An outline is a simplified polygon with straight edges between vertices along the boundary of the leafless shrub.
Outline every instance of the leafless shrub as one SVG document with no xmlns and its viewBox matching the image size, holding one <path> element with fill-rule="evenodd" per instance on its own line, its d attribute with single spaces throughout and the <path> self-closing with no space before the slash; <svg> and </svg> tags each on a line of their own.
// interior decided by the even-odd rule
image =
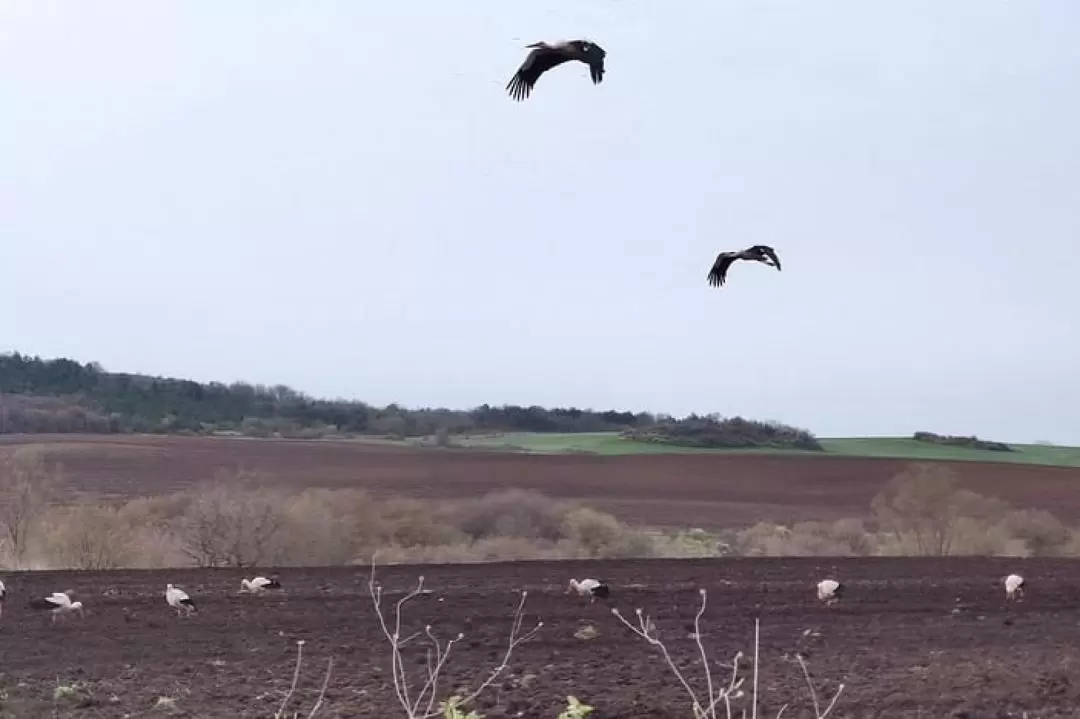
<svg viewBox="0 0 1080 719">
<path fill-rule="evenodd" d="M 82 570 L 105 570 L 131 566 L 135 550 L 133 545 L 134 531 L 120 510 L 112 506 L 81 503 L 73 506 L 56 508 L 50 511 L 47 525 L 50 529 L 47 542 L 51 556 L 61 567 Z"/>
<path fill-rule="evenodd" d="M 479 539 L 496 536 L 509 536 L 550 541 L 556 541 L 562 537 L 563 520 L 567 510 L 566 503 L 559 502 L 536 492 L 515 489 L 488 493 L 476 501 L 460 504 L 449 517 L 470 539 Z"/>
<path fill-rule="evenodd" d="M 732 719 L 736 716 L 736 707 L 731 703 L 746 697 L 742 688 L 745 678 L 738 675 L 743 654 L 738 651 L 729 665 L 720 665 L 732 671 L 725 684 L 714 679 L 708 654 L 703 643 L 701 629 L 701 618 L 707 606 L 707 591 L 700 588 L 701 603 L 695 617 L 693 638 L 696 644 L 702 667 L 702 681 L 705 692 L 703 696 L 692 687 L 686 676 L 678 667 L 666 645 L 660 640 L 655 623 L 639 608 L 635 610 L 637 622 L 632 624 L 615 607 L 611 613 L 625 626 L 659 651 L 668 667 L 689 697 L 694 719 L 717 719 L 719 707 L 723 706 L 725 718 Z M 843 683 L 839 684 L 833 697 L 823 709 L 806 664 L 801 656 L 795 655 L 805 679 L 816 719 L 824 719 L 830 715 L 845 687 Z M 760 661 L 760 620 L 755 618 L 754 653 L 752 664 L 752 691 L 749 708 L 752 719 L 758 719 L 758 681 Z M 784 704 L 775 716 L 780 719 L 790 705 Z M 741 715 L 744 719 L 747 715 L 747 709 L 743 708 Z"/>
<path fill-rule="evenodd" d="M 877 520 L 884 529 L 892 534 L 896 543 L 910 546 L 917 555 L 944 556 L 955 553 L 957 541 L 966 533 L 971 535 L 974 522 L 985 531 L 998 522 L 1008 510 L 1008 506 L 999 500 L 958 488 L 956 476 L 949 468 L 926 464 L 919 464 L 896 477 L 872 501 L 872 510 Z M 959 520 L 970 520 L 965 524 Z"/>
<path fill-rule="evenodd" d="M 58 493 L 62 482 L 62 468 L 58 467 L 51 470 L 46 466 L 43 448 L 38 444 L 18 448 L 9 459 L 0 462 L 0 528 L 6 549 L 16 569 L 21 567 L 30 541 L 41 528 L 41 519 Z"/>
<path fill-rule="evenodd" d="M 1043 510 L 1018 510 L 1010 513 L 1003 521 L 1004 528 L 1012 536 L 1024 542 L 1029 554 L 1033 556 L 1050 556 L 1060 554 L 1070 541 L 1072 532 L 1051 513 Z"/>
<path fill-rule="evenodd" d="M 382 606 L 383 588 L 375 579 L 375 562 L 372 558 L 369 589 L 378 621 L 391 649 L 391 671 L 396 697 L 408 719 L 428 719 L 443 714 L 443 710 L 436 708 L 436 702 L 439 696 L 439 684 L 442 673 L 455 645 L 465 637 L 461 632 L 455 638 L 442 642 L 436 637 L 430 624 L 425 624 L 424 628 L 407 636 L 402 635 L 403 609 L 409 601 L 429 592 L 423 585 L 423 576 L 419 577 L 416 587 L 404 595 L 395 603 L 393 613 L 388 617 Z M 473 691 L 463 697 L 455 697 L 454 707 L 465 707 L 483 693 L 508 666 L 514 650 L 535 635 L 544 624 L 539 621 L 529 632 L 521 633 L 527 591 L 522 591 L 512 619 L 506 650 L 501 661 Z M 415 682 L 408 676 L 401 650 L 415 639 L 427 640 L 426 644 L 423 682 L 417 692 Z"/>
<path fill-rule="evenodd" d="M 833 522 L 800 522 L 791 527 L 765 522 L 761 522 L 736 534 L 735 549 L 738 554 L 745 556 L 865 556 L 873 553 L 877 545 L 874 535 L 867 530 L 861 519 L 844 519 Z"/>
<path fill-rule="evenodd" d="M 247 491 L 243 481 L 247 477 L 220 477 L 195 489 L 196 496 L 181 518 L 179 533 L 184 550 L 197 565 L 205 567 L 226 566 L 253 566 L 274 561 L 272 542 L 284 523 L 281 507 L 283 497 L 280 492 L 267 490 Z"/>
</svg>

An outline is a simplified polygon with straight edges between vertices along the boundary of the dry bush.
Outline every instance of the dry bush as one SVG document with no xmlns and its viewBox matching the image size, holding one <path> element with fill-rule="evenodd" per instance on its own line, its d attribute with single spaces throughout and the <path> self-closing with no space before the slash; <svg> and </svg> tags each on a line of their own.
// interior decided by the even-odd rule
<svg viewBox="0 0 1080 719">
<path fill-rule="evenodd" d="M 566 503 L 559 502 L 537 492 L 515 489 L 487 493 L 478 500 L 460 503 L 449 517 L 465 535 L 474 540 L 490 537 L 517 537 L 555 542 L 563 537 L 563 520 L 569 510 Z"/>
<path fill-rule="evenodd" d="M 738 533 L 735 539 L 735 553 L 745 556 L 867 556 L 874 553 L 878 544 L 875 535 L 867 531 L 861 519 L 843 519 L 832 522 L 800 522 L 791 527 L 765 522 L 761 522 Z"/>
<path fill-rule="evenodd" d="M 667 558 L 692 558 L 729 556 L 736 553 L 734 542 L 737 533 L 711 533 L 699 528 L 662 532 L 654 532 L 646 536 L 651 546 L 650 550 L 653 556 Z M 730 534 L 730 541 L 725 537 Z"/>
<path fill-rule="evenodd" d="M 430 502 L 413 499 L 402 499 L 396 498 L 382 501 L 380 515 L 382 519 L 377 537 L 380 544 L 389 544 L 404 547 L 419 547 L 449 545 L 465 542 L 467 538 L 448 518 L 449 511 L 445 508 Z"/>
<path fill-rule="evenodd" d="M 28 547 L 42 528 L 42 520 L 52 502 L 58 494 L 62 485 L 62 468 L 58 466 L 51 469 L 46 466 L 43 447 L 39 445 L 29 445 L 19 448 L 7 459 L 0 461 L 0 533 L 3 537 L 5 554 L 16 568 L 22 568 Z"/>
<path fill-rule="evenodd" d="M 81 503 L 73 506 L 52 509 L 45 525 L 48 529 L 45 545 L 54 567 L 83 570 L 106 570 L 132 566 L 137 553 L 134 530 L 120 509 L 112 506 Z"/>
<path fill-rule="evenodd" d="M 871 508 L 880 526 L 892 535 L 892 544 L 905 547 L 913 554 L 931 556 L 944 556 L 967 550 L 963 543 L 972 544 L 971 536 L 981 531 L 990 533 L 992 527 L 1004 517 L 1009 508 L 1005 502 L 958 488 L 955 473 L 946 467 L 918 463 L 911 469 L 897 476 L 874 498 Z"/>
<path fill-rule="evenodd" d="M 279 491 L 251 487 L 251 478 L 246 476 L 221 476 L 194 489 L 195 496 L 179 521 L 178 534 L 184 550 L 197 566 L 206 567 L 230 566 L 239 567 L 273 563 L 277 560 L 274 542 L 285 521 L 282 507 L 284 495 Z"/>
<path fill-rule="evenodd" d="M 629 529 L 610 514 L 600 512 L 587 507 L 579 507 L 570 510 L 565 514 L 560 531 L 562 538 L 578 548 L 579 556 L 586 558 L 616 558 L 647 557 L 653 555 L 653 543 L 645 533 Z"/>
<path fill-rule="evenodd" d="M 289 498 L 283 506 L 284 526 L 279 534 L 278 565 L 342 565 L 350 563 L 360 554 L 369 554 L 377 545 L 381 525 L 380 508 L 365 492 L 357 490 L 341 490 L 311 489 Z"/>
<path fill-rule="evenodd" d="M 1002 523 L 1005 529 L 1012 537 L 1023 542 L 1029 556 L 1051 556 L 1061 554 L 1072 538 L 1073 532 L 1059 521 L 1052 513 L 1042 510 L 1016 510 L 1006 516 Z"/>
</svg>

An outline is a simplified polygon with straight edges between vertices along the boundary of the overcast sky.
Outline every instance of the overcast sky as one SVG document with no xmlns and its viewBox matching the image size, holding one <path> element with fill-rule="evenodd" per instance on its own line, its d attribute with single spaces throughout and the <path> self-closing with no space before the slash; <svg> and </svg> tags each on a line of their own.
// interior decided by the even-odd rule
<svg viewBox="0 0 1080 719">
<path fill-rule="evenodd" d="M 1073 0 L 908 0 L 904 2 L 675 0 L 420 1 L 0 0 L 0 349 L 102 362 L 106 368 L 209 380 L 285 383 L 313 394 L 417 405 L 532 404 L 735 414 L 802 425 L 823 436 L 943 432 L 1080 444 L 1080 4 Z M 593 87 L 582 64 L 562 66 L 543 76 L 529 100 L 515 104 L 503 89 L 532 41 L 590 36 L 608 51 L 606 80 Z M 722 290 L 704 281 L 716 253 L 759 243 L 777 248 L 784 271 L 744 262 L 735 266 Z"/>
</svg>

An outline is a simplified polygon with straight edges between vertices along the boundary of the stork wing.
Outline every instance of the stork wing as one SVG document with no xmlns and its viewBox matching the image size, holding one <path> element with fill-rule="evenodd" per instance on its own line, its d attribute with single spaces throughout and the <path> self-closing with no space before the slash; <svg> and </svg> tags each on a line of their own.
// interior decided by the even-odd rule
<svg viewBox="0 0 1080 719">
<path fill-rule="evenodd" d="M 63 593 L 53 593 L 50 597 L 46 597 L 46 601 L 47 601 L 57 606 L 70 606 L 71 600 L 67 594 Z"/>
<path fill-rule="evenodd" d="M 723 285 L 726 279 L 726 274 L 730 266 L 736 258 L 734 253 L 724 252 L 718 255 L 714 263 L 707 276 L 709 284 L 717 287 Z"/>
<path fill-rule="evenodd" d="M 252 580 L 252 585 L 259 587 L 264 587 L 270 584 L 271 582 L 270 580 L 264 577 L 257 577 Z"/>
<path fill-rule="evenodd" d="M 566 62 L 569 58 L 563 53 L 556 49 L 550 48 L 536 48 L 531 51 L 510 81 L 506 87 L 510 94 L 516 101 L 521 101 L 529 96 L 541 74 L 554 67 Z"/>
</svg>

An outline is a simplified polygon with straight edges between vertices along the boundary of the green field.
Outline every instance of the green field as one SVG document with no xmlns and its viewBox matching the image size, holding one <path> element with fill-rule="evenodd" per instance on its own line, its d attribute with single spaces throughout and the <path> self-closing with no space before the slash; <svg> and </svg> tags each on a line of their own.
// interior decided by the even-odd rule
<svg viewBox="0 0 1080 719">
<path fill-rule="evenodd" d="M 907 459 L 983 461 L 1080 467 L 1080 447 L 1017 444 L 1011 445 L 1016 452 L 999 452 L 938 445 L 900 437 L 818 439 L 828 455 L 838 456 L 894 458 Z M 455 442 L 461 446 L 492 448 L 540 453 L 571 453 L 582 452 L 605 455 L 686 453 L 735 453 L 821 456 L 821 452 L 763 449 L 698 449 L 626 440 L 612 432 L 570 434 L 512 433 L 480 438 L 455 438 Z"/>
</svg>

